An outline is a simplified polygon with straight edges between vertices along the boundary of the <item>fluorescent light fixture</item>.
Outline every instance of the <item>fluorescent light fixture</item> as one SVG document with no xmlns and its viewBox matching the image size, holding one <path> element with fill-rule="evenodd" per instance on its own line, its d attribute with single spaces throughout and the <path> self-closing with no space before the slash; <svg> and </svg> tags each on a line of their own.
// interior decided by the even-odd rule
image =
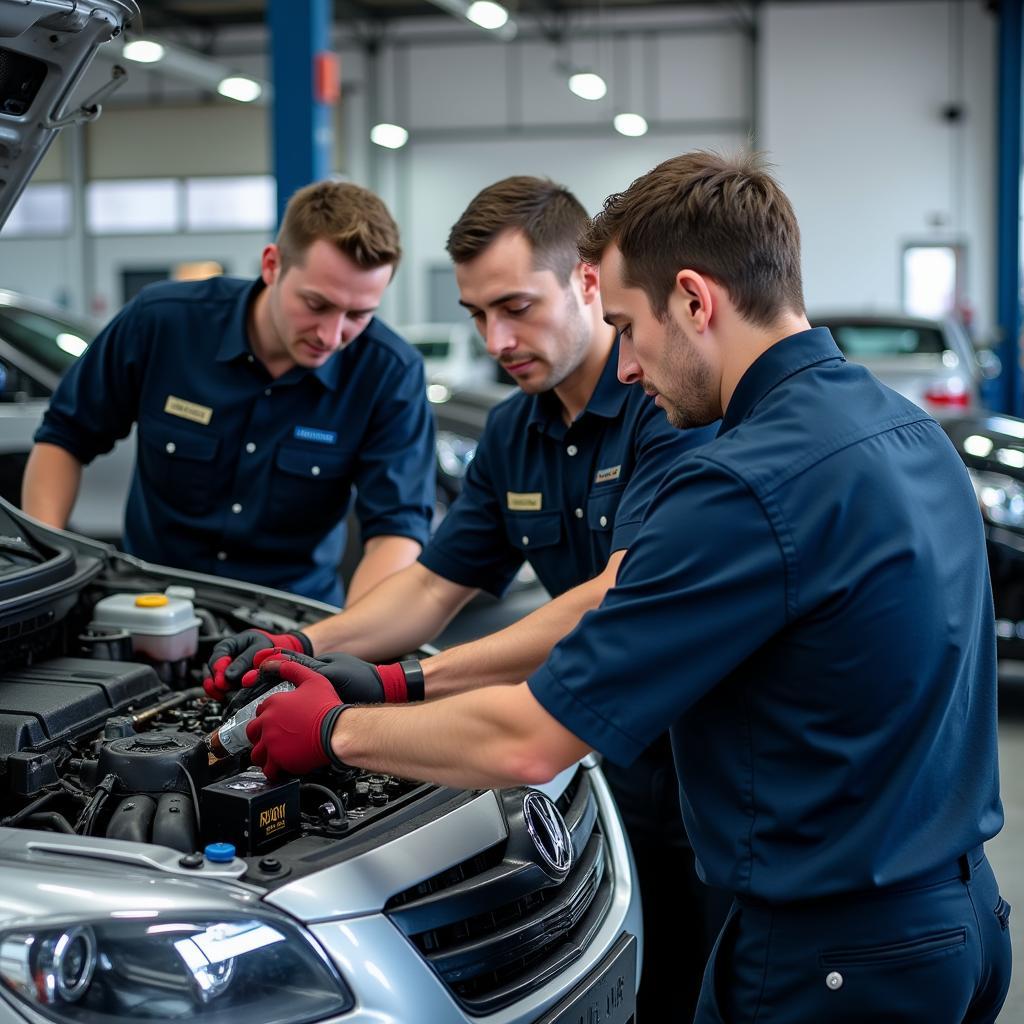
<svg viewBox="0 0 1024 1024">
<path fill-rule="evenodd" d="M 625 112 L 615 115 L 613 122 L 615 130 L 626 137 L 640 137 L 646 134 L 648 130 L 648 122 L 641 114 Z"/>
<path fill-rule="evenodd" d="M 501 28 L 508 22 L 509 16 L 504 6 L 491 0 L 475 0 L 469 6 L 466 13 L 466 18 L 480 27 L 490 31 L 494 31 Z"/>
<path fill-rule="evenodd" d="M 432 0 L 428 1 L 457 18 L 465 19 L 505 41 L 509 41 L 516 37 L 517 26 L 509 16 L 506 8 L 495 0 Z"/>
<path fill-rule="evenodd" d="M 570 91 L 581 98 L 593 101 L 599 100 L 607 94 L 607 85 L 601 76 L 592 72 L 578 72 L 571 75 L 568 83 Z"/>
<path fill-rule="evenodd" d="M 245 103 L 250 103 L 259 99 L 263 92 L 261 84 L 249 77 L 236 75 L 223 78 L 218 84 L 217 91 L 221 96 Z"/>
<path fill-rule="evenodd" d="M 371 128 L 370 136 L 372 143 L 390 149 L 399 149 L 405 145 L 408 139 L 408 132 L 404 127 L 389 123 L 378 123 Z"/>
<path fill-rule="evenodd" d="M 122 56 L 126 59 L 141 63 L 147 64 L 159 62 L 164 58 L 165 52 L 164 46 L 155 41 L 144 39 L 137 39 L 125 44 L 122 50 Z"/>
</svg>

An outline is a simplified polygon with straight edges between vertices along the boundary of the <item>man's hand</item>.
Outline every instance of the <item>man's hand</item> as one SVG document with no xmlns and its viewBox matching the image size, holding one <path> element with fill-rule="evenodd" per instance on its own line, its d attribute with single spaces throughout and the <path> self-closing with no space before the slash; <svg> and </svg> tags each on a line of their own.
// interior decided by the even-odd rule
<svg viewBox="0 0 1024 1024">
<path fill-rule="evenodd" d="M 313 653 L 312 644 L 303 632 L 297 631 L 281 634 L 272 634 L 259 629 L 250 629 L 219 641 L 213 649 L 203 682 L 203 686 L 208 696 L 217 700 L 224 700 L 228 692 L 239 687 L 243 676 L 253 668 L 255 655 L 261 650 L 282 649 L 308 655 Z"/>
<path fill-rule="evenodd" d="M 404 703 L 423 699 L 423 677 L 419 662 L 414 660 L 386 665 L 374 665 L 344 653 L 325 654 L 321 659 L 269 649 L 257 651 L 253 659 L 253 668 L 240 679 L 243 686 L 249 687 L 273 677 L 285 678 L 280 672 L 280 666 L 289 661 L 302 665 L 324 676 L 332 683 L 339 698 L 346 703 Z"/>
<path fill-rule="evenodd" d="M 332 683 L 325 676 L 298 662 L 282 659 L 277 671 L 282 679 L 296 685 L 294 692 L 273 694 L 260 704 L 253 719 L 246 727 L 246 734 L 253 747 L 251 754 L 252 763 L 260 765 L 268 779 L 273 780 L 285 774 L 300 776 L 329 764 L 342 765 L 331 753 L 330 745 L 334 724 L 346 706 L 339 698 Z"/>
</svg>

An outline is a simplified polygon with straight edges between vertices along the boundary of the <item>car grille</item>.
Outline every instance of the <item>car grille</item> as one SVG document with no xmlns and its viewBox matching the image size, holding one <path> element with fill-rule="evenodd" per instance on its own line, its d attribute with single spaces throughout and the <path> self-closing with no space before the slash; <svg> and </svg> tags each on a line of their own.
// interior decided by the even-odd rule
<svg viewBox="0 0 1024 1024">
<path fill-rule="evenodd" d="M 391 898 L 384 908 L 390 919 L 406 934 L 464 1008 L 475 1014 L 491 1013 L 527 995 L 580 956 L 606 915 L 611 902 L 612 884 L 609 858 L 588 773 L 580 768 L 557 804 L 570 833 L 574 853 L 572 866 L 562 881 L 553 880 L 536 862 L 525 862 L 508 840 Z"/>
</svg>

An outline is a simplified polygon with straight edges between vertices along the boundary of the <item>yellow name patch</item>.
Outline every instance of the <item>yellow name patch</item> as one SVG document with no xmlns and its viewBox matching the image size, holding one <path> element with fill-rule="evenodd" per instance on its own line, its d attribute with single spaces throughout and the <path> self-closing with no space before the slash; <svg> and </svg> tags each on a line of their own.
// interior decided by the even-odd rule
<svg viewBox="0 0 1024 1024">
<path fill-rule="evenodd" d="M 605 482 L 613 481 L 619 478 L 621 474 L 621 464 L 616 466 L 599 470 L 595 477 L 595 483 L 599 484 Z"/>
<path fill-rule="evenodd" d="M 163 412 L 182 418 L 205 425 L 210 423 L 213 413 L 212 408 L 190 402 L 172 395 L 168 395 Z"/>
<path fill-rule="evenodd" d="M 507 491 L 507 506 L 509 510 L 520 511 L 540 511 L 542 508 L 542 493 L 538 492 L 515 492 Z"/>
</svg>

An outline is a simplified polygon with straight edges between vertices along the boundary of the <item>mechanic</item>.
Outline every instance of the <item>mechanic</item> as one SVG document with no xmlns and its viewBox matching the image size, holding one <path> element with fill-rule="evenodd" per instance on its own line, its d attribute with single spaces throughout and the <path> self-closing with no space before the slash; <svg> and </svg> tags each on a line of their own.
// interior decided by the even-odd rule
<svg viewBox="0 0 1024 1024">
<path fill-rule="evenodd" d="M 555 599 L 509 629 L 426 660 L 417 693 L 432 699 L 482 684 L 515 682 L 535 670 L 587 609 L 596 608 L 609 588 L 655 487 L 679 455 L 714 436 L 710 429 L 675 431 L 641 389 L 618 382 L 615 331 L 603 322 L 596 269 L 580 261 L 575 245 L 590 221 L 583 206 L 565 188 L 542 178 L 520 176 L 503 180 L 478 193 L 450 232 L 447 248 L 453 260 L 462 304 L 470 311 L 492 355 L 518 383 L 520 391 L 492 411 L 460 494 L 418 562 L 389 579 L 356 605 L 309 628 L 305 645 L 283 637 L 285 644 L 379 659 L 398 656 L 432 639 L 479 589 L 501 596 L 525 560 Z M 641 998 L 653 1010 L 671 997 L 695 1003 L 706 959 L 729 904 L 723 893 L 714 898 L 696 876 L 681 817 L 668 734 L 656 739 L 629 770 L 609 765 L 608 777 L 630 836 L 639 875 L 645 921 L 645 957 Z M 273 645 L 270 636 L 252 631 L 224 641 L 213 653 L 212 694 L 238 682 L 259 649 Z M 399 670 L 396 695 L 406 696 L 408 684 Z"/>
<path fill-rule="evenodd" d="M 156 284 L 145 289 L 114 318 L 60 383 L 36 437 L 23 480 L 23 509 L 48 524 L 64 528 L 75 502 L 82 468 L 139 424 L 137 461 L 125 514 L 124 548 L 147 561 L 254 582 L 340 605 L 344 595 L 336 572 L 345 543 L 345 519 L 354 486 L 364 552 L 348 587 L 351 601 L 415 559 L 428 535 L 434 483 L 433 419 L 426 398 L 423 365 L 418 354 L 374 315 L 402 253 L 397 226 L 379 197 L 356 185 L 321 181 L 298 191 L 288 204 L 276 242 L 265 247 L 257 281 L 219 277 L 200 282 Z"/>
<path fill-rule="evenodd" d="M 297 691 L 266 699 L 249 728 L 254 758 L 272 776 L 335 762 L 463 787 L 540 783 L 593 748 L 627 764 L 670 722 L 686 822 L 704 878 L 733 892 L 736 898 L 705 975 L 697 1021 L 995 1021 L 1010 980 L 1009 912 L 982 848 L 1004 821 L 998 790 L 994 619 L 981 521 L 966 469 L 934 420 L 843 357 L 826 329 L 810 329 L 804 312 L 797 223 L 788 199 L 756 158 L 694 153 L 668 160 L 607 201 L 580 247 L 586 262 L 599 262 L 605 318 L 620 331 L 620 378 L 641 383 L 678 427 L 723 419 L 717 439 L 680 460 L 655 495 L 611 591 L 524 684 L 479 689 L 415 708 L 354 707 L 341 701 L 330 679 L 284 657 L 269 658 L 266 672 L 298 683 Z"/>
</svg>

